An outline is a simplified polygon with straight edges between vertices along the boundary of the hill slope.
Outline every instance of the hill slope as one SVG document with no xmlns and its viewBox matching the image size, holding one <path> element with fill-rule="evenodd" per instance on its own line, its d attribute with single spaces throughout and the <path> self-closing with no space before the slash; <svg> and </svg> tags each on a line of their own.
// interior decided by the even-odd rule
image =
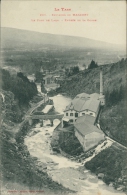
<svg viewBox="0 0 127 195">
<path fill-rule="evenodd" d="M 127 133 L 126 129 L 127 125 L 126 118 L 127 109 L 126 98 L 127 93 L 126 92 L 126 78 L 127 58 L 126 60 L 122 60 L 117 63 L 107 65 L 103 66 L 104 88 L 104 93 L 106 97 L 106 104 L 102 111 L 100 118 L 100 120 L 101 128 L 112 137 L 121 143 L 127 146 Z M 83 92 L 88 93 L 90 94 L 95 92 L 99 93 L 100 82 L 99 84 L 100 77 L 99 72 L 100 74 L 100 67 L 89 70 L 83 71 L 80 72 L 80 73 L 73 76 L 69 77 L 64 81 L 61 83 L 61 87 L 58 92 L 59 93 L 65 93 L 69 96 L 73 98 L 78 94 Z"/>
<path fill-rule="evenodd" d="M 105 42 L 93 40 L 87 38 L 71 36 L 60 35 L 48 34 L 30 31 L 25 30 L 21 30 L 12 28 L 7 28 L 3 27 L 2 29 L 1 27 L 2 46 L 5 47 L 13 47 L 22 45 L 27 46 L 27 44 L 32 44 L 39 45 L 37 44 L 50 45 L 56 45 L 66 47 L 74 47 L 94 48 L 118 48 L 118 46 L 114 44 L 110 44 Z"/>
</svg>

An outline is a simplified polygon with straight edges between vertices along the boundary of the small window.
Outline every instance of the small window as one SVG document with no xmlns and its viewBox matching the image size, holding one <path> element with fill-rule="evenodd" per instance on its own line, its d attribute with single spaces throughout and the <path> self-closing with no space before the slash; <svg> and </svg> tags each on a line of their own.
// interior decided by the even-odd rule
<svg viewBox="0 0 127 195">
<path fill-rule="evenodd" d="M 93 115 L 93 113 L 90 113 L 90 115 Z"/>
<path fill-rule="evenodd" d="M 82 116 L 86 115 L 84 114 L 86 113 L 82 113 Z"/>
<path fill-rule="evenodd" d="M 78 113 L 75 113 L 75 117 L 78 117 Z"/>
<path fill-rule="evenodd" d="M 86 112 L 88 112 L 88 109 L 86 109 Z"/>
<path fill-rule="evenodd" d="M 73 113 L 70 113 L 70 116 L 73 116 Z"/>
<path fill-rule="evenodd" d="M 70 119 L 70 122 L 73 122 L 73 119 Z"/>
<path fill-rule="evenodd" d="M 66 113 L 66 116 L 68 116 L 68 113 Z"/>
</svg>

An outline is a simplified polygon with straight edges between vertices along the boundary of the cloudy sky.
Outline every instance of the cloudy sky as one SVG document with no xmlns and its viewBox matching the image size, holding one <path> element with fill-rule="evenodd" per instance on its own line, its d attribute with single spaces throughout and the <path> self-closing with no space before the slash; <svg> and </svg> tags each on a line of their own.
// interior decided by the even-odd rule
<svg viewBox="0 0 127 195">
<path fill-rule="evenodd" d="M 16 1 L 10 0 L 12 1 L 2 1 L 1 6 L 1 27 L 9 27 L 28 30 L 46 33 L 57 34 L 70 35 L 84 37 L 96 40 L 99 40 L 111 43 L 121 44 L 125 45 L 126 41 L 126 1 L 42 1 Z M 89 14 L 85 16 L 73 16 L 73 14 Z M 65 14 L 66 16 L 52 16 L 52 14 Z M 62 11 L 61 8 L 69 9 L 72 11 Z M 64 21 L 67 20 L 77 20 L 75 21 Z M 60 10 L 55 12 L 55 8 Z M 68 17 L 67 14 L 71 14 Z M 93 21 L 87 21 L 89 20 L 95 20 Z M 39 14 L 44 14 L 43 16 Z M 53 20 L 58 20 L 57 22 Z"/>
</svg>

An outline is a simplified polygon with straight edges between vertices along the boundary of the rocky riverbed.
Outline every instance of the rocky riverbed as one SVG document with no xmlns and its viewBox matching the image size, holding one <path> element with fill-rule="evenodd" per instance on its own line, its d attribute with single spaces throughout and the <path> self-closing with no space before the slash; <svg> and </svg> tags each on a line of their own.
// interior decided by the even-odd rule
<svg viewBox="0 0 127 195">
<path fill-rule="evenodd" d="M 64 186 L 64 187 L 74 191 L 78 194 L 89 194 L 89 195 L 101 193 L 103 195 L 109 194 L 112 195 L 117 194 L 121 194 L 121 192 L 119 193 L 118 191 L 114 190 L 112 186 L 108 186 L 101 180 L 96 176 L 89 171 L 85 169 L 83 165 L 77 161 L 71 160 L 65 157 L 60 154 L 54 153 L 50 145 L 53 132 L 55 127 L 59 124 L 59 120 L 54 120 L 54 126 L 52 127 L 47 126 L 46 121 L 43 128 L 39 122 L 34 128 L 31 129 L 31 133 L 27 135 L 25 139 L 25 143 L 27 146 L 31 156 L 35 157 L 37 158 L 37 162 L 36 166 L 41 170 L 45 171 L 53 181 L 55 181 Z M 58 106 L 58 112 L 62 112 L 63 107 L 59 105 L 63 105 L 65 103 L 61 101 L 60 102 L 60 97 L 63 101 L 63 96 L 57 96 L 55 96 L 57 101 L 53 101 L 57 109 Z"/>
</svg>

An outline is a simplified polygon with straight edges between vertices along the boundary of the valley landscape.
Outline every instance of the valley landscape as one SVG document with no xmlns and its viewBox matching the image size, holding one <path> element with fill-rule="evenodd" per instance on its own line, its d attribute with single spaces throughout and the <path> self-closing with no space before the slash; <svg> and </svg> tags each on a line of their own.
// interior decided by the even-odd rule
<svg viewBox="0 0 127 195">
<path fill-rule="evenodd" d="M 40 33 L 10 28 L 1 28 L 2 43 L 1 50 L 1 64 L 0 71 L 1 87 L 0 94 L 1 116 L 1 141 L 2 194 L 12 194 L 12 192 L 19 194 L 23 192 L 27 194 L 32 192 L 36 194 L 44 193 L 45 194 L 75 194 L 79 195 L 83 193 L 93 194 L 95 192 L 102 195 L 111 194 L 125 194 L 127 191 L 127 168 L 126 164 L 127 148 L 127 133 L 126 129 L 127 125 L 126 116 L 127 110 L 126 97 L 127 99 L 126 82 L 126 77 L 127 63 L 126 52 L 121 46 L 79 37 Z M 78 94 L 86 93 L 87 94 L 100 93 L 100 71 L 103 70 L 103 92 L 105 96 L 105 105 L 101 107 L 96 120 L 96 124 L 100 130 L 104 133 L 105 139 L 97 145 L 85 152 L 81 144 L 75 135 L 73 124 L 69 124 L 69 126 L 61 131 L 61 120 L 57 118 L 59 114 L 64 115 L 64 110 Z M 44 120 L 43 112 L 47 105 L 54 106 L 54 110 L 48 113 L 53 117 L 52 123 L 48 123 L 48 121 Z M 54 79 L 47 82 L 49 77 Z M 57 88 L 52 88 L 53 84 Z M 33 116 L 34 120 L 30 120 Z"/>
</svg>

